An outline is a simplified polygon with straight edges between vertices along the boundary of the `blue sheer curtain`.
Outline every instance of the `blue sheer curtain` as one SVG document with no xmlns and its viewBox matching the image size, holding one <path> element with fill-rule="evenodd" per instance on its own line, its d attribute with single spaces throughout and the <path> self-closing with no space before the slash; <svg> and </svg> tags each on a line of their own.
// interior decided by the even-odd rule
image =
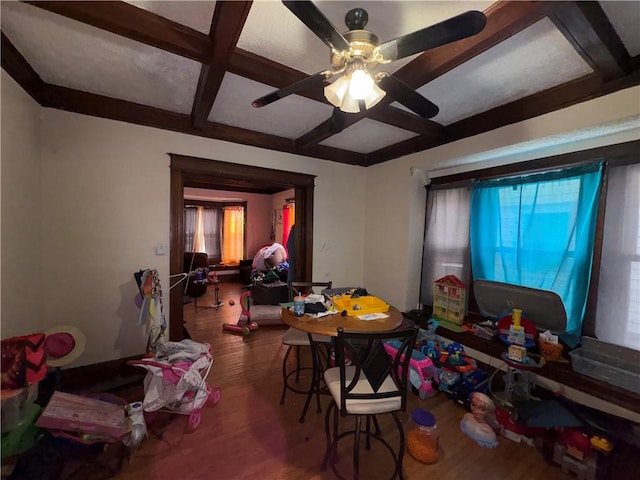
<svg viewBox="0 0 640 480">
<path fill-rule="evenodd" d="M 490 280 L 552 291 L 562 298 L 567 314 L 567 330 L 561 337 L 570 346 L 575 346 L 579 340 L 586 304 L 592 264 L 595 228 L 602 168 L 602 164 L 598 163 L 532 175 L 479 182 L 474 187 L 471 200 L 470 237 L 473 278 Z"/>
</svg>

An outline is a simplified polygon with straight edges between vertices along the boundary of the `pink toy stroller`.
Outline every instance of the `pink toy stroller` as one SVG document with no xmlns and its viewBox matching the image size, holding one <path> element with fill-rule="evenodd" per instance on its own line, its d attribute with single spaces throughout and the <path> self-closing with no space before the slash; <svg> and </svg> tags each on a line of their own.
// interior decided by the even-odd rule
<svg viewBox="0 0 640 480">
<path fill-rule="evenodd" d="M 221 391 L 219 387 L 211 387 L 205 382 L 213 363 L 213 359 L 210 345 L 206 343 L 200 343 L 189 340 L 184 340 L 180 342 L 168 342 L 161 344 L 156 353 L 157 357 L 127 362 L 131 365 L 144 367 L 148 372 L 144 380 L 145 397 L 143 401 L 143 411 L 147 422 L 152 421 L 158 411 L 167 411 L 180 414 L 189 415 L 188 424 L 188 432 L 194 432 L 201 422 L 201 410 L 205 404 L 212 407 L 217 404 L 221 396 Z"/>
</svg>

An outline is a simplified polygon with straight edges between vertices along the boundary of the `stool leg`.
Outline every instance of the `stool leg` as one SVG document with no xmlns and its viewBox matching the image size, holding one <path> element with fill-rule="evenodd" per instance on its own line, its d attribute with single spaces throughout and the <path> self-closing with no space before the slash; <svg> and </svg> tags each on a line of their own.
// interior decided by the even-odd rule
<svg viewBox="0 0 640 480">
<path fill-rule="evenodd" d="M 286 352 L 284 357 L 282 366 L 283 384 L 283 388 L 281 396 L 280 403 L 281 405 L 284 404 L 284 401 L 287 388 L 287 361 L 289 356 L 292 349 L 292 345 L 289 345 Z"/>
<path fill-rule="evenodd" d="M 300 348 L 297 344 L 296 349 L 296 377 L 295 379 L 296 383 L 299 383 L 300 363 Z"/>
<path fill-rule="evenodd" d="M 312 398 L 315 393 L 317 404 L 317 412 L 322 412 L 319 395 L 319 386 L 321 371 L 319 352 L 319 347 L 311 344 L 312 366 L 312 372 L 311 383 L 299 422 L 304 423 L 306 414 Z"/>
<path fill-rule="evenodd" d="M 400 443 L 398 453 L 396 460 L 396 470 L 397 476 L 399 480 L 404 480 L 402 468 L 403 466 L 403 461 L 405 446 L 405 439 L 404 430 L 401 422 L 397 412 L 392 412 L 392 417 L 393 417 L 399 432 L 400 436 Z"/>
<path fill-rule="evenodd" d="M 371 448 L 370 438 L 371 426 L 371 416 L 367 414 L 366 419 L 366 434 L 367 432 L 366 439 L 365 448 L 368 450 L 372 449 Z"/>
<path fill-rule="evenodd" d="M 360 442 L 361 416 L 356 414 L 355 423 L 354 445 L 353 448 L 353 476 L 354 480 L 359 480 L 359 452 Z"/>
<path fill-rule="evenodd" d="M 376 436 L 380 436 L 381 434 L 382 433 L 378 423 L 376 415 L 373 415 L 373 421 L 376 431 L 375 429 L 375 434 Z"/>
<path fill-rule="evenodd" d="M 332 411 L 334 414 L 334 418 L 337 418 L 337 410 L 336 405 L 334 401 L 332 401 L 326 412 L 325 417 L 325 424 L 326 446 L 325 456 L 321 465 L 321 470 L 324 471 L 326 470 L 329 462 L 333 453 L 335 432 L 332 438 L 332 434 L 330 426 L 331 421 L 331 417 Z M 336 430 L 338 425 L 334 425 L 334 433 Z"/>
</svg>

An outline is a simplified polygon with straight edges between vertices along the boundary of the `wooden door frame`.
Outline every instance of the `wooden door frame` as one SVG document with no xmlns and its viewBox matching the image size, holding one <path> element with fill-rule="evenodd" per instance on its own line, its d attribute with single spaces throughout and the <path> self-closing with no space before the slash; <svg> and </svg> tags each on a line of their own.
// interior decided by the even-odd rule
<svg viewBox="0 0 640 480">
<path fill-rule="evenodd" d="M 311 281 L 312 277 L 314 184 L 315 176 L 311 175 L 232 163 L 177 154 L 169 153 L 171 174 L 170 187 L 170 275 L 182 273 L 184 250 L 184 187 L 205 188 L 271 194 L 288 189 L 295 189 L 295 223 L 299 226 L 294 237 L 294 253 L 296 260 L 294 264 L 294 277 L 296 281 Z M 183 319 L 183 297 L 181 288 L 170 289 L 170 311 L 169 340 L 178 341 L 184 338 Z"/>
</svg>

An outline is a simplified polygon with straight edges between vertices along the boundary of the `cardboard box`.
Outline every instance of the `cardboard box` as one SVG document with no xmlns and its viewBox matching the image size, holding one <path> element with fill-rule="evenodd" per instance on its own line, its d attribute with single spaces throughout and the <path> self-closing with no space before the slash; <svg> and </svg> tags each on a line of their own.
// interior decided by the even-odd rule
<svg viewBox="0 0 640 480">
<path fill-rule="evenodd" d="M 130 426 L 125 416 L 125 406 L 77 395 L 56 391 L 53 395 L 36 423 L 37 426 L 45 428 L 71 431 L 118 438 L 130 432 Z"/>
</svg>

